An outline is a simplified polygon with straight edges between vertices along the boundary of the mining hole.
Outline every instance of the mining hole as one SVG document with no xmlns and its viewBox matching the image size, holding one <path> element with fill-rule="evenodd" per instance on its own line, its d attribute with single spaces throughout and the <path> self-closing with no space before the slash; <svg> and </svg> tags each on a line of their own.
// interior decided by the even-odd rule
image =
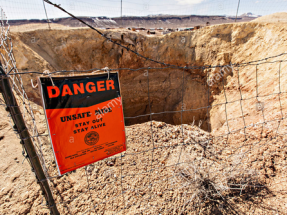
<svg viewBox="0 0 287 215">
<path fill-rule="evenodd" d="M 154 70 L 156 69 L 148 71 L 137 71 L 129 72 L 123 71 L 120 76 L 122 94 L 125 117 L 136 117 L 126 119 L 126 125 L 131 125 L 146 122 L 151 120 L 160 121 L 175 125 L 186 124 L 194 124 L 207 131 L 210 130 L 207 120 L 210 109 L 206 108 L 210 105 L 208 97 L 208 87 L 204 77 L 199 76 L 187 71 L 177 70 L 168 69 Z M 182 108 L 184 111 L 181 113 Z"/>
</svg>

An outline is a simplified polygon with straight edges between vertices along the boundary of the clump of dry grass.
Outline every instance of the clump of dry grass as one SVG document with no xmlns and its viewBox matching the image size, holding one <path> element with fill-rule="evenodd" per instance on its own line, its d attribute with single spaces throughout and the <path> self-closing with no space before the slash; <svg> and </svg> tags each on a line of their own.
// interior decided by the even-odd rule
<svg viewBox="0 0 287 215">
<path fill-rule="evenodd" d="M 232 162 L 226 163 L 219 160 L 217 162 L 205 157 L 195 157 L 189 153 L 183 152 L 182 156 L 184 161 L 183 164 L 179 164 L 175 169 L 176 181 L 176 185 L 182 190 L 183 196 L 183 200 L 181 204 L 181 208 L 176 208 L 173 213 L 180 214 L 245 214 L 246 210 L 252 206 L 262 207 L 262 199 L 271 193 L 260 179 L 258 172 L 245 167 L 241 159 L 236 158 Z"/>
</svg>

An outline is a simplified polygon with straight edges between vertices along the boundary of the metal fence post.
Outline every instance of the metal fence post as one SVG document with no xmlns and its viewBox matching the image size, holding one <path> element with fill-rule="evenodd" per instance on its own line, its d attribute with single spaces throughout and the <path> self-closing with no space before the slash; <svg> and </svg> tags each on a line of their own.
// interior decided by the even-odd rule
<svg viewBox="0 0 287 215">
<path fill-rule="evenodd" d="M 9 80 L 9 78 L 4 71 L 0 61 L 0 91 L 2 94 L 8 110 L 15 125 L 14 127 L 17 131 L 20 137 L 21 141 L 25 149 L 33 169 L 31 170 L 35 172 L 37 180 L 44 194 L 50 210 L 51 214 L 55 215 L 59 215 L 59 213 L 56 205 L 46 177 L 43 170 L 39 159 L 36 152 L 28 130 L 25 123 L 21 112 L 16 99 L 13 93 Z"/>
</svg>

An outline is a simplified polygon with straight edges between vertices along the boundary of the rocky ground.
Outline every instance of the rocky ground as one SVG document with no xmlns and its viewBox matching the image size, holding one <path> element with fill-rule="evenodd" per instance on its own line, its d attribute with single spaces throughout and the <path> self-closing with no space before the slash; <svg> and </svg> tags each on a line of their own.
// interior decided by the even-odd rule
<svg viewBox="0 0 287 215">
<path fill-rule="evenodd" d="M 175 126 L 160 122 L 153 121 L 151 126 L 150 122 L 129 126 L 126 129 L 128 149 L 122 156 L 117 156 L 88 166 L 87 169 L 81 168 L 60 178 L 51 178 L 51 186 L 61 214 L 205 214 L 284 214 L 286 209 L 286 159 L 287 155 L 286 142 L 286 136 L 282 135 L 286 129 L 286 123 L 282 122 L 278 133 L 268 125 L 262 130 L 262 126 L 254 125 L 245 132 L 241 130 L 226 136 L 211 134 L 202 130 L 198 126 L 186 124 Z M 29 165 L 27 161 L 23 159 L 21 146 L 9 123 L 6 111 L 2 105 L 0 111 L 1 116 L 0 133 L 1 156 L 3 160 L 0 167 L 1 172 L 0 203 L 1 214 L 48 214 L 41 192 Z M 43 149 L 50 176 L 56 176 L 56 170 L 48 140 L 43 138 Z M 45 135 L 44 116 L 40 107 L 35 113 L 40 133 Z"/>
<path fill-rule="evenodd" d="M 152 112 L 181 110 L 183 94 L 184 109 L 197 109 L 182 114 L 183 126 L 181 126 L 181 114 L 163 114 L 153 118 L 152 127 L 147 116 L 140 121 L 131 121 L 126 128 L 128 150 L 123 154 L 80 169 L 61 177 L 51 179 L 51 186 L 61 214 L 257 214 L 284 214 L 286 210 L 286 125 L 287 102 L 286 91 L 286 55 L 265 60 L 263 64 L 231 68 L 222 77 L 219 69 L 205 69 L 201 71 L 185 71 L 173 69 L 166 69 L 150 71 L 150 95 Z M 287 31 L 284 24 L 280 23 L 255 23 L 226 24 L 207 27 L 195 32 L 179 32 L 159 37 L 147 37 L 134 33 L 119 31 L 104 31 L 112 38 L 151 58 L 177 65 L 226 65 L 230 63 L 241 63 L 277 55 L 286 52 Z M 103 68 L 107 66 L 111 68 L 139 68 L 145 66 L 155 66 L 111 44 L 88 29 L 72 29 L 70 30 L 44 30 L 13 33 L 14 52 L 19 71 L 24 72 L 51 70 Z M 48 214 L 45 203 L 27 160 L 23 160 L 22 148 L 12 128 L 4 106 L 0 104 L 0 156 L 2 160 L 0 164 L 0 214 Z M 148 101 L 146 71 L 121 71 L 120 77 L 126 117 L 146 114 Z M 23 75 L 24 86 L 31 101 L 40 134 L 45 135 L 47 131 L 43 111 L 40 105 L 38 91 L 31 87 L 31 78 L 35 84 L 36 75 Z M 48 138 L 43 136 L 41 145 L 49 175 L 56 176 L 56 169 Z M 208 87 L 209 78 L 214 78 L 214 83 Z M 264 108 L 258 108 L 258 103 L 263 104 Z M 31 119 L 26 119 L 27 124 L 31 125 Z M 184 86 L 182 81 L 183 73 L 185 78 Z"/>
</svg>

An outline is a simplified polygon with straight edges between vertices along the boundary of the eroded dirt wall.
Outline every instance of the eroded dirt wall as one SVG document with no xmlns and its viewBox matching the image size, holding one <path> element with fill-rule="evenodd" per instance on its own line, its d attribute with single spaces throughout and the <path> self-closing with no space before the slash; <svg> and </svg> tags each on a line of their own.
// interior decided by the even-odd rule
<svg viewBox="0 0 287 215">
<path fill-rule="evenodd" d="M 250 23 L 243 23 L 239 24 L 226 24 L 207 27 L 193 32 L 178 32 L 159 37 L 148 37 L 129 31 L 104 31 L 106 35 L 145 56 L 170 64 L 183 66 L 224 65 L 231 63 L 240 63 L 260 59 L 278 54 L 286 51 L 286 30 L 283 25 Z M 71 30 L 42 30 L 19 33 L 13 33 L 14 49 L 19 71 L 26 72 L 36 71 L 41 72 L 47 69 L 51 71 L 66 70 L 85 70 L 95 68 L 128 68 L 137 69 L 143 67 L 160 67 L 162 66 L 141 58 L 108 41 L 91 30 L 87 29 L 76 29 Z M 203 122 L 203 129 L 207 130 L 206 118 L 209 114 L 212 129 L 219 129 L 224 123 L 226 119 L 224 106 L 217 106 L 206 109 L 208 105 L 224 103 L 222 77 L 218 78 L 209 88 L 207 84 L 207 73 L 210 79 L 220 73 L 220 69 L 207 69 L 201 70 L 194 70 L 162 69 L 149 71 L 151 109 L 153 113 L 168 111 L 177 111 L 181 110 L 183 100 L 184 110 L 194 110 L 183 113 L 183 123 L 192 123 L 194 119 L 196 124 Z M 125 116 L 132 117 L 149 113 L 146 70 L 134 71 L 122 70 L 120 76 Z M 167 114 L 153 114 L 153 119 L 174 124 L 181 124 L 181 113 L 171 113 Z M 39 94 L 37 90 L 31 88 L 31 79 L 36 82 L 36 75 L 25 75 L 24 82 L 29 96 L 40 104 Z M 233 69 L 224 76 L 225 86 L 229 86 L 231 90 L 226 93 L 231 95 L 232 89 L 236 89 Z M 140 117 L 127 120 L 127 125 L 147 121 L 149 117 Z M 241 72 L 245 73 L 251 70 L 245 68 Z M 250 90 L 255 86 L 251 86 L 245 90 Z M 270 68 L 270 72 L 276 69 Z M 184 75 L 184 85 L 182 84 Z M 234 110 L 235 106 L 230 108 Z"/>
</svg>

